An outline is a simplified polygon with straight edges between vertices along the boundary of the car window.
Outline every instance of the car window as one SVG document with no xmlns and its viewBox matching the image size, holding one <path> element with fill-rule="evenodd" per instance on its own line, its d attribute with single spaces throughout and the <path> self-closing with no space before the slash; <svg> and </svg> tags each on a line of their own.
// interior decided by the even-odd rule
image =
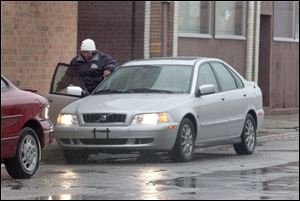
<svg viewBox="0 0 300 201">
<path fill-rule="evenodd" d="M 235 89 L 237 88 L 237 84 L 236 84 L 235 80 L 231 74 L 226 68 L 223 64 L 219 63 L 212 63 L 213 68 L 215 71 L 219 79 L 222 90 L 222 91 L 226 91 Z"/>
<path fill-rule="evenodd" d="M 143 66 L 131 66 L 121 67 L 117 70 L 96 89 L 96 93 L 107 90 L 116 91 L 128 92 L 129 91 L 134 92 L 138 89 L 143 89 L 144 92 L 151 90 L 161 90 L 169 91 L 173 93 L 189 93 L 192 79 L 193 66 L 173 65 L 162 65 L 152 66 L 147 65 Z"/>
<path fill-rule="evenodd" d="M 6 82 L 1 78 L 1 93 L 7 91 L 8 90 L 8 86 Z"/>
<path fill-rule="evenodd" d="M 176 92 L 176 91 L 181 92 L 187 92 L 189 91 L 192 71 L 191 67 L 179 67 L 172 66 L 174 67 L 169 67 L 163 68 L 160 74 L 158 79 L 156 81 L 153 86 L 153 88 L 157 89 L 161 89 L 170 90 Z"/>
<path fill-rule="evenodd" d="M 217 92 L 219 91 L 218 86 L 218 84 L 215 76 L 213 71 L 208 63 L 206 63 L 201 66 L 200 66 L 198 74 L 197 87 L 198 88 L 202 85 L 212 84 L 215 85 L 215 91 Z"/>
<path fill-rule="evenodd" d="M 55 94 L 68 95 L 67 92 L 67 87 L 72 86 L 77 86 L 84 90 L 85 90 L 85 88 L 78 74 L 67 65 L 63 64 L 59 64 L 56 69 L 52 82 L 50 93 Z"/>
<path fill-rule="evenodd" d="M 238 84 L 238 88 L 243 88 L 244 86 L 244 85 L 240 77 L 233 71 L 229 69 L 231 73 L 235 79 L 236 81 L 237 86 Z"/>
</svg>

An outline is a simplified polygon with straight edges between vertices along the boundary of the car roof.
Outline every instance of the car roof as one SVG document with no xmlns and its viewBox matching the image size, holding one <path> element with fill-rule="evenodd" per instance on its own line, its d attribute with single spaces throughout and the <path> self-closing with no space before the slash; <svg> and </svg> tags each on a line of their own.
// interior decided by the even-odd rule
<svg viewBox="0 0 300 201">
<path fill-rule="evenodd" d="M 129 61 L 123 64 L 122 66 L 126 66 L 141 65 L 154 65 L 162 64 L 179 65 L 194 65 L 197 61 L 204 60 L 218 60 L 214 58 L 200 57 L 156 57 L 158 58 L 145 59 Z"/>
</svg>

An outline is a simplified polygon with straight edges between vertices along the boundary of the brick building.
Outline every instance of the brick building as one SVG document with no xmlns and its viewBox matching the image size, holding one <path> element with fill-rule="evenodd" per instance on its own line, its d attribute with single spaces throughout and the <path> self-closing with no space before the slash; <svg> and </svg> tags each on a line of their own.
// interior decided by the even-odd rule
<svg viewBox="0 0 300 201">
<path fill-rule="evenodd" d="M 1 73 L 12 81 L 21 88 L 37 89 L 40 93 L 45 94 L 49 91 L 49 84 L 57 62 L 60 61 L 69 61 L 72 56 L 76 53 L 77 43 L 77 3 L 73 2 L 45 2 L 1 1 Z"/>
<path fill-rule="evenodd" d="M 53 72 L 57 62 L 68 62 L 76 54 L 81 41 L 86 38 L 93 38 L 96 42 L 97 48 L 112 55 L 121 63 L 128 60 L 155 57 L 165 54 L 169 56 L 198 56 L 217 57 L 223 59 L 234 67 L 249 80 L 257 81 L 262 89 L 264 96 L 264 104 L 270 112 L 283 111 L 294 111 L 299 109 L 299 1 L 270 1 L 246 2 L 242 1 L 230 2 L 204 1 L 92 1 L 66 2 L 15 2 L 1 1 L 1 72 L 21 88 L 34 88 L 44 95 L 48 92 Z"/>
</svg>

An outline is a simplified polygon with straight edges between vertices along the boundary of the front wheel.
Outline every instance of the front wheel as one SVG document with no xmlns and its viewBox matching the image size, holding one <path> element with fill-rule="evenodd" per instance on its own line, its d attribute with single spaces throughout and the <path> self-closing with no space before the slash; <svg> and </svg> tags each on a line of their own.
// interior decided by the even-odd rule
<svg viewBox="0 0 300 201">
<path fill-rule="evenodd" d="M 174 146 L 170 154 L 171 154 L 171 159 L 174 161 L 182 162 L 186 162 L 192 160 L 194 152 L 195 136 L 195 129 L 190 119 L 186 118 L 184 118 L 181 123 L 179 127 L 179 128 L 176 141 Z"/>
<path fill-rule="evenodd" d="M 233 145 L 235 150 L 237 154 L 242 155 L 248 155 L 253 153 L 255 149 L 256 141 L 256 124 L 254 119 L 252 115 L 248 114 L 245 121 L 244 127 L 242 132 L 241 137 L 242 142 L 239 144 L 235 144 Z"/>
<path fill-rule="evenodd" d="M 15 157 L 5 160 L 5 164 L 7 171 L 11 177 L 12 177 L 16 179 L 25 179 L 30 178 L 35 175 L 39 167 L 41 150 L 40 143 L 36 133 L 32 128 L 26 127 L 22 129 L 21 133 L 17 147 L 17 154 Z"/>
</svg>

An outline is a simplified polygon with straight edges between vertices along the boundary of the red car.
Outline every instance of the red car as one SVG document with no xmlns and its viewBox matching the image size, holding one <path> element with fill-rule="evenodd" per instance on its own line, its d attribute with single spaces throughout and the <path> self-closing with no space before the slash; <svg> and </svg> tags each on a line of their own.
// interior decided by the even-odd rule
<svg viewBox="0 0 300 201">
<path fill-rule="evenodd" d="M 1 163 L 4 163 L 10 176 L 14 178 L 29 178 L 35 175 L 39 167 L 41 155 L 41 149 L 47 144 L 51 143 L 53 139 L 53 124 L 49 121 L 48 116 L 49 105 L 47 100 L 40 95 L 19 89 L 1 75 Z"/>
</svg>

